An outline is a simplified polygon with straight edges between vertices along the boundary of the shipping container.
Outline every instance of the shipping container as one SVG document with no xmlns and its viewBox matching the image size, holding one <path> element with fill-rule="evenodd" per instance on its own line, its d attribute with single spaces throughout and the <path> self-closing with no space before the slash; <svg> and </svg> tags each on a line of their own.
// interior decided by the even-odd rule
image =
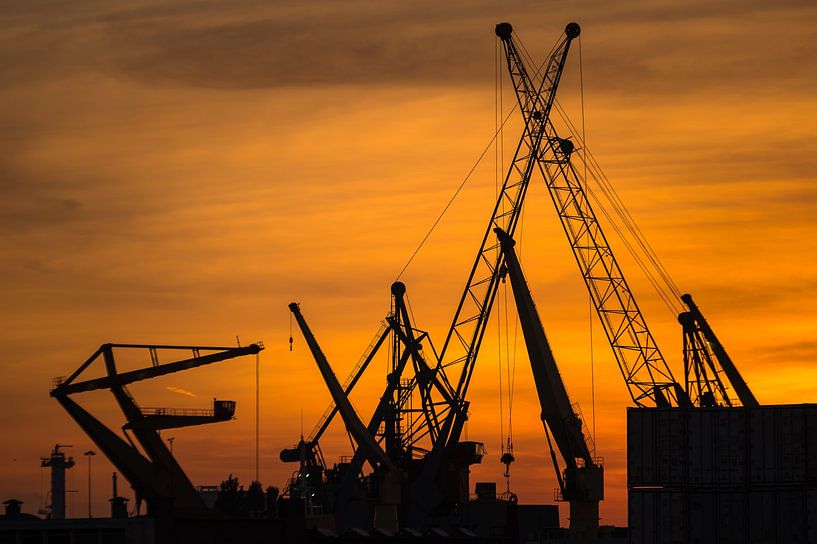
<svg viewBox="0 0 817 544">
<path fill-rule="evenodd" d="M 657 481 L 664 482 L 670 485 L 679 485 L 685 482 L 686 430 L 685 414 L 681 411 L 675 410 L 662 410 L 657 413 L 654 432 L 655 444 L 653 457 L 656 468 L 654 473 Z M 646 445 L 641 447 L 646 449 Z"/>
<path fill-rule="evenodd" d="M 640 544 L 649 544 L 683 542 L 694 544 L 793 544 L 817 542 L 817 488 L 799 489 L 776 487 L 751 490 L 738 490 L 715 487 L 685 490 L 665 488 L 641 488 L 629 490 L 629 502 L 630 542 Z"/>
<path fill-rule="evenodd" d="M 817 405 L 805 405 L 806 432 L 805 442 L 806 444 L 806 481 L 813 484 L 817 482 Z"/>
<path fill-rule="evenodd" d="M 775 496 L 771 493 L 767 491 L 756 491 L 748 493 L 749 499 L 749 533 L 750 537 L 748 541 L 752 544 L 770 544 L 776 542 L 776 527 L 778 523 L 776 513 L 776 505 Z"/>
<path fill-rule="evenodd" d="M 697 492 L 688 494 L 688 517 L 685 521 L 687 526 L 688 542 L 698 544 L 708 542 L 714 539 L 717 520 L 716 495 L 712 493 L 706 493 Z"/>
<path fill-rule="evenodd" d="M 817 482 L 817 405 L 782 405 L 753 408 L 645 409 L 628 409 L 628 485 L 633 486 L 648 486 L 669 487 L 678 486 L 739 488 L 748 485 L 803 485 Z"/>
<path fill-rule="evenodd" d="M 808 542 L 813 543 L 817 542 L 817 488 L 811 488 L 806 491 L 806 520 L 807 526 Z"/>
<path fill-rule="evenodd" d="M 806 479 L 806 411 L 804 406 L 765 406 L 748 410 L 749 416 L 750 438 L 749 452 L 750 460 L 750 481 L 754 484 L 804 483 Z"/>
<path fill-rule="evenodd" d="M 699 408 L 688 410 L 674 408 L 628 409 L 628 476 L 631 541 L 640 543 L 667 542 L 715 543 L 748 542 L 765 544 L 811 542 L 817 544 L 817 405 L 781 405 L 750 408 Z"/>
<path fill-rule="evenodd" d="M 711 410 L 712 414 L 706 414 L 716 422 L 714 430 L 715 438 L 713 449 L 715 468 L 714 480 L 703 482 L 707 485 L 713 484 L 723 486 L 740 486 L 746 482 L 746 463 L 747 453 L 746 448 L 745 415 L 742 410 Z"/>
<path fill-rule="evenodd" d="M 637 485 L 646 484 L 647 480 L 644 475 L 644 469 L 645 457 L 644 446 L 646 442 L 642 426 L 645 421 L 652 422 L 649 414 L 642 410 L 629 410 L 627 417 L 627 432 L 628 440 L 627 463 L 627 476 L 629 485 Z"/>
<path fill-rule="evenodd" d="M 679 491 L 671 490 L 651 489 L 645 490 L 631 491 L 629 495 L 629 527 L 630 542 L 637 544 L 682 544 L 687 542 L 684 531 L 686 527 L 683 494 Z"/>
<path fill-rule="evenodd" d="M 815 490 L 806 491 L 801 489 L 779 488 L 766 488 L 753 490 L 748 493 L 750 522 L 749 529 L 749 543 L 806 543 L 811 542 L 810 529 L 808 496 Z"/>
<path fill-rule="evenodd" d="M 720 544 L 744 544 L 747 540 L 747 501 L 745 493 L 738 491 L 726 491 L 718 489 L 692 491 L 687 494 L 688 514 L 686 521 L 687 526 L 688 542 L 692 544 L 701 544 L 713 542 Z"/>
</svg>

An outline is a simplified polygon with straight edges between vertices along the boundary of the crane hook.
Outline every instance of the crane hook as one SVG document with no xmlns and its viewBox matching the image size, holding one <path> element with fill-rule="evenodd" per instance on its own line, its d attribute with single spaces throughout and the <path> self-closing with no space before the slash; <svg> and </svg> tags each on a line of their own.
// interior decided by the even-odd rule
<svg viewBox="0 0 817 544">
<path fill-rule="evenodd" d="M 501 455 L 500 461 L 506 466 L 504 476 L 509 479 L 510 476 L 510 466 L 515 460 L 513 454 L 509 451 Z"/>
</svg>

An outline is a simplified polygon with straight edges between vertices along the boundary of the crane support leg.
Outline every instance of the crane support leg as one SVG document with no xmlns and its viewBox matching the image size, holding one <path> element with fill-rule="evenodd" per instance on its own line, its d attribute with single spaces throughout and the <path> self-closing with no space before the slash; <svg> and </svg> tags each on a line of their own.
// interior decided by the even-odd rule
<svg viewBox="0 0 817 544">
<path fill-rule="evenodd" d="M 346 511 L 348 504 L 351 500 L 361 471 L 365 462 L 365 456 L 359 447 L 344 473 L 336 498 L 336 521 L 340 529 L 347 529 Z M 390 400 L 400 380 L 400 376 L 410 357 L 410 353 L 406 351 L 401 358 L 395 371 L 387 377 L 387 386 L 371 419 L 367 429 L 373 436 L 384 420 L 391 404 Z"/>
<path fill-rule="evenodd" d="M 172 510 L 192 512 L 205 510 L 206 506 L 189 480 L 174 460 L 171 466 L 147 459 L 133 447 L 67 396 L 60 395 L 54 397 L 131 484 L 137 497 L 145 498 L 150 512 L 156 513 L 160 510 L 168 511 Z"/>
</svg>

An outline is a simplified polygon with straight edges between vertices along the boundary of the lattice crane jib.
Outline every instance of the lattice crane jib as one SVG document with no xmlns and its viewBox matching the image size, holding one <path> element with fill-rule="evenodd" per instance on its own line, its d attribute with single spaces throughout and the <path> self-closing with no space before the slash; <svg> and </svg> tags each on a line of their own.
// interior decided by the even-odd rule
<svg viewBox="0 0 817 544">
<path fill-rule="evenodd" d="M 537 166 L 543 176 L 567 238 L 632 398 L 637 406 L 656 405 L 687 404 L 686 396 L 675 380 L 650 331 L 606 238 L 587 197 L 582 176 L 569 160 L 574 149 L 572 141 L 560 137 L 549 117 L 543 120 L 543 143 L 536 157 Z M 532 104 L 533 111 L 549 106 L 550 97 L 533 93 L 534 83 L 529 80 L 528 71 L 518 67 L 521 61 L 511 48 L 506 48 L 506 59 L 519 104 Z"/>
<path fill-rule="evenodd" d="M 525 128 L 504 180 L 497 200 L 440 354 L 440 369 L 457 378 L 456 394 L 458 399 L 465 399 L 477 356 L 497 290 L 502 269 L 503 257 L 493 231 L 497 227 L 512 235 L 517 226 L 528 185 L 536 165 L 536 158 L 540 153 L 546 126 L 565 64 L 571 41 L 579 35 L 579 27 L 574 23 L 567 25 L 564 36 L 557 45 L 551 55 L 539 84 L 535 84 L 530 77 L 517 47 L 513 40 L 511 24 L 501 22 L 496 28 L 496 34 L 501 41 L 507 57 L 514 86 L 524 88 L 526 92 L 517 93 L 518 104 L 525 121 Z M 457 440 L 457 436 L 446 437 L 448 445 Z"/>
<path fill-rule="evenodd" d="M 581 174 L 570 162 L 570 154 L 551 123 L 547 124 L 547 140 L 539 165 L 558 215 L 610 345 L 633 400 L 637 406 L 679 404 L 684 402 L 683 397 L 679 400 L 679 388 L 650 330 L 609 244 L 587 196 Z"/>
</svg>

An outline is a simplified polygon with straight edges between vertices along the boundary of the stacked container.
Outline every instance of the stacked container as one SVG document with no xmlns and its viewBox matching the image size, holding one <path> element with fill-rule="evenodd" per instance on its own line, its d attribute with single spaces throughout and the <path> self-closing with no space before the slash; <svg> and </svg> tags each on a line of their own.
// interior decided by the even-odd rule
<svg viewBox="0 0 817 544">
<path fill-rule="evenodd" d="M 817 405 L 779 405 L 753 408 L 699 408 L 686 410 L 677 408 L 655 409 L 634 408 L 628 410 L 628 474 L 630 538 L 632 543 L 780 543 L 817 542 Z"/>
</svg>

